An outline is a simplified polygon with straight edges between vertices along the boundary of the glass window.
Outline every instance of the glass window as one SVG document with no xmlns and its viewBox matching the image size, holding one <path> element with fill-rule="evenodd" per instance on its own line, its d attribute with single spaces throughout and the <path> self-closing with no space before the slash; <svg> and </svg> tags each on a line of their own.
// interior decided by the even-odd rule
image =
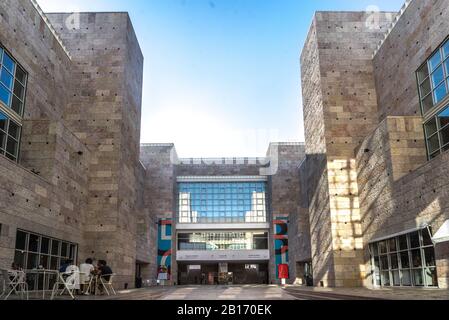
<svg viewBox="0 0 449 320">
<path fill-rule="evenodd" d="M 418 79 L 419 83 L 422 83 L 429 75 L 429 71 L 427 63 L 426 63 L 417 71 Z M 430 82 L 429 83 L 430 85 Z"/>
<path fill-rule="evenodd" d="M 439 64 L 440 64 L 442 59 L 441 58 L 441 53 L 439 49 L 434 55 L 430 58 L 429 63 L 430 70 L 431 72 L 436 69 Z"/>
<path fill-rule="evenodd" d="M 435 89 L 434 94 L 434 100 L 435 104 L 437 104 L 444 99 L 447 94 L 447 92 L 446 83 L 442 83 Z"/>
<path fill-rule="evenodd" d="M 18 230 L 16 237 L 16 249 L 21 250 L 26 250 L 26 240 L 27 234 L 23 232 L 19 231 Z"/>
<path fill-rule="evenodd" d="M 1 109 L 5 107 L 10 108 L 20 116 L 22 116 L 27 82 L 27 74 L 22 67 L 17 64 L 12 57 L 8 54 L 0 46 L 0 101 L 4 104 L 0 104 Z"/>
<path fill-rule="evenodd" d="M 448 46 L 448 42 L 446 42 L 430 57 L 428 61 L 417 70 L 417 74 L 419 93 L 421 103 L 422 113 L 425 114 L 429 112 L 433 107 L 438 105 L 448 94 L 449 80 L 449 57 L 447 56 Z"/>
<path fill-rule="evenodd" d="M 266 232 L 204 232 L 202 233 L 182 233 L 178 234 L 178 250 L 214 251 L 227 250 L 268 250 L 268 233 Z"/>
<path fill-rule="evenodd" d="M 427 228 L 408 234 L 399 236 L 388 240 L 370 244 L 372 248 L 379 246 L 380 249 L 388 246 L 390 254 L 378 257 L 374 254 L 374 250 L 371 249 L 373 277 L 373 283 L 378 285 L 387 286 L 420 286 L 433 287 L 437 286 L 437 274 L 435 256 L 435 249 L 431 239 L 431 231 Z"/>
<path fill-rule="evenodd" d="M 397 251 L 396 242 L 396 238 L 392 238 L 394 239 L 389 239 L 388 242 L 389 248 L 389 252 L 395 252 Z"/>
<path fill-rule="evenodd" d="M 266 222 L 266 212 L 265 191 L 266 187 L 264 182 L 256 183 L 242 182 L 240 183 L 179 183 L 178 187 L 179 191 L 178 200 L 178 215 L 179 223 L 215 223 L 219 222 L 234 223 L 261 223 Z"/>
<path fill-rule="evenodd" d="M 426 285 L 430 287 L 438 287 L 438 280 L 437 275 L 436 268 L 428 268 L 424 270 L 425 276 Z"/>
<path fill-rule="evenodd" d="M 401 265 L 402 268 L 410 268 L 409 252 L 407 251 L 400 253 Z"/>
<path fill-rule="evenodd" d="M 435 118 L 434 118 L 425 124 L 425 128 L 427 136 L 430 136 L 437 132 L 438 128 L 437 127 L 437 123 Z"/>
<path fill-rule="evenodd" d="M 61 257 L 59 253 L 59 249 L 61 241 L 44 236 L 20 230 L 17 230 L 14 261 L 19 267 L 27 269 L 42 268 L 49 268 L 52 270 L 58 270 L 60 265 L 60 261 L 67 259 L 67 257 Z M 66 248 L 70 248 L 70 258 L 76 263 L 77 244 L 66 243 Z"/>
<path fill-rule="evenodd" d="M 424 125 L 425 129 L 429 159 L 431 159 L 442 152 L 449 150 L 449 106 L 439 113 L 438 113 L 436 117 L 430 120 Z M 436 128 L 438 134 L 434 133 Z"/>
<path fill-rule="evenodd" d="M 7 69 L 10 73 L 14 73 L 15 63 L 11 57 L 5 52 L 4 51 L 3 57 L 3 61 L 2 63 L 3 67 Z"/>
<path fill-rule="evenodd" d="M 449 57 L 449 39 L 443 46 L 443 59 L 445 59 Z"/>
<path fill-rule="evenodd" d="M 443 66 L 439 66 L 432 74 L 431 77 L 432 83 L 432 87 L 435 88 L 445 79 L 444 73 Z"/>
<path fill-rule="evenodd" d="M 410 270 L 402 270 L 401 273 L 401 282 L 402 286 L 412 286 L 412 283 L 411 274 Z"/>
<path fill-rule="evenodd" d="M 424 249 L 425 255 L 425 259 L 426 265 L 427 267 L 436 266 L 435 256 L 435 252 L 433 247 L 429 247 Z"/>
</svg>

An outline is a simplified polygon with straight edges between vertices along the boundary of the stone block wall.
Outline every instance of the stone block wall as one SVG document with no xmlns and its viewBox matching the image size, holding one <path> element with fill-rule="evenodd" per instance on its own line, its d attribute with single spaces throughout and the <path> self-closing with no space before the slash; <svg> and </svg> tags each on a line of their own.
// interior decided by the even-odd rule
<svg viewBox="0 0 449 320">
<path fill-rule="evenodd" d="M 27 93 L 23 119 L 21 151 L 19 155 L 19 164 L 0 156 L 0 224 L 2 224 L 2 234 L 0 238 L 0 267 L 9 267 L 13 261 L 17 228 L 80 244 L 80 251 L 84 250 L 82 229 L 84 224 L 83 210 L 86 206 L 85 196 L 87 188 L 86 172 L 90 158 L 89 150 L 72 134 L 63 127 L 62 117 L 69 98 L 71 85 L 70 80 L 72 66 L 70 58 L 41 15 L 29 0 L 4 1 L 0 2 L 0 42 L 28 73 Z"/>
<path fill-rule="evenodd" d="M 364 269 L 359 267 L 363 259 L 363 246 L 361 230 L 358 191 L 356 179 L 354 150 L 364 137 L 377 123 L 376 115 L 377 105 L 373 71 L 372 56 L 376 45 L 380 40 L 395 15 L 389 13 L 378 13 L 376 19 L 370 21 L 369 13 L 357 12 L 317 12 L 314 19 L 301 59 L 303 84 L 307 161 L 311 161 L 310 192 L 310 218 L 315 284 L 327 286 L 360 286 L 364 275 Z"/>
<path fill-rule="evenodd" d="M 267 155 L 270 160 L 273 175 L 269 176 L 268 182 L 270 198 L 270 221 L 280 216 L 285 216 L 289 218 L 288 228 L 289 234 L 289 253 L 290 277 L 289 282 L 292 283 L 296 280 L 296 260 L 303 254 L 301 238 L 303 234 L 302 230 L 308 229 L 308 223 L 304 224 L 300 222 L 300 213 L 301 207 L 300 200 L 301 188 L 299 174 L 299 167 L 305 156 L 304 144 L 290 143 L 271 143 Z M 270 279 L 276 280 L 276 267 L 273 255 L 270 260 Z M 274 243 L 270 242 L 270 248 L 274 247 Z"/>
<path fill-rule="evenodd" d="M 449 0 L 413 0 L 400 18 L 375 56 L 373 61 L 374 65 L 379 109 L 378 114 L 379 120 L 383 120 L 387 116 L 417 116 L 421 115 L 415 72 L 449 35 L 449 22 L 446 18 L 449 14 Z"/>
<path fill-rule="evenodd" d="M 48 14 L 49 19 L 61 37 L 71 55 L 75 69 L 72 75 L 72 81 L 78 85 L 73 88 L 71 99 L 64 113 L 64 119 L 68 128 L 91 150 L 93 156 L 90 164 L 89 176 L 88 209 L 86 215 L 85 239 L 88 253 L 98 259 L 106 259 L 118 276 L 119 286 L 134 284 L 136 253 L 136 238 L 137 218 L 140 208 L 137 207 L 138 174 L 140 137 L 139 131 L 143 60 L 129 17 L 127 13 L 81 13 L 79 17 L 79 28 L 69 28 L 67 24 L 70 14 Z"/>
</svg>

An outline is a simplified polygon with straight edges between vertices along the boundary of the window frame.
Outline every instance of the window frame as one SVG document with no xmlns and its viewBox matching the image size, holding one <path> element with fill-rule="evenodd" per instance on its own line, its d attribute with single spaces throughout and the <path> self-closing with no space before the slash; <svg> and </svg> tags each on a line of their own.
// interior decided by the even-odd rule
<svg viewBox="0 0 449 320">
<path fill-rule="evenodd" d="M 425 274 L 426 270 L 434 270 L 438 278 L 435 251 L 435 244 L 433 243 L 426 245 L 424 242 L 423 232 L 428 232 L 431 238 L 432 232 L 430 227 L 408 233 L 388 238 L 384 240 L 369 243 L 370 257 L 371 266 L 373 277 L 373 285 L 376 287 L 400 287 L 411 288 L 415 287 L 434 288 L 438 288 L 438 285 L 429 284 Z M 434 265 L 427 265 L 426 256 L 426 249 L 428 249 L 432 247 L 434 258 Z M 412 248 L 411 237 L 413 233 L 418 233 L 419 241 L 419 247 Z M 412 252 L 415 252 L 419 250 L 420 258 L 420 266 L 414 266 Z M 392 269 L 391 257 L 392 255 L 396 255 L 398 259 L 398 268 Z M 407 240 L 407 248 L 405 249 L 401 248 L 399 239 L 405 236 Z M 421 277 L 423 285 L 416 285 L 417 281 L 415 277 L 416 272 L 421 272 Z M 390 251 L 389 241 L 394 239 L 396 244 L 396 251 Z M 407 253 L 408 257 L 408 267 L 403 265 L 402 254 Z M 399 272 L 399 285 L 395 285 L 393 272 Z M 386 253 L 381 253 L 380 246 L 384 241 L 387 244 Z M 405 284 L 403 275 L 408 271 L 410 285 Z M 387 258 L 388 267 L 385 270 L 382 264 L 382 258 Z M 384 284 L 384 275 L 388 274 L 388 284 Z M 379 261 L 379 266 L 378 271 L 376 268 L 376 260 Z"/>
<path fill-rule="evenodd" d="M 449 94 L 449 71 L 446 67 L 446 63 L 449 62 L 449 55 L 446 57 L 444 57 L 444 48 L 449 42 L 449 36 L 444 39 L 444 40 L 429 56 L 418 68 L 415 73 L 418 90 L 420 105 L 421 112 L 423 116 L 429 115 L 448 98 Z M 435 92 L 443 83 L 445 84 L 446 94 L 440 101 L 436 101 L 435 96 Z M 441 66 L 444 78 L 440 82 L 435 85 L 433 82 L 432 75 L 434 75 Z M 431 59 L 438 53 L 440 53 L 440 61 L 432 71 L 431 64 Z M 428 95 L 432 95 L 432 107 L 426 111 L 424 107 L 423 102 L 430 96 Z M 423 85 L 428 80 L 430 85 L 430 90 L 427 94 L 423 95 L 422 89 Z M 419 75 L 421 70 L 426 67 L 428 75 L 421 80 Z"/>
<path fill-rule="evenodd" d="M 438 112 L 432 115 L 429 119 L 425 119 L 423 126 L 428 161 L 429 161 L 448 151 L 449 151 L 449 142 L 443 145 L 442 136 L 442 131 L 449 129 L 449 123 L 442 127 L 439 120 L 439 115 L 448 109 L 449 112 L 449 101 L 448 104 L 444 104 L 444 107 L 438 109 Z M 436 135 L 438 139 L 438 149 L 431 153 L 430 140 Z M 427 125 L 433 121 L 435 121 L 436 127 L 436 131 L 428 136 Z"/>
<path fill-rule="evenodd" d="M 12 75 L 12 86 L 11 90 L 2 84 L 0 82 L 0 86 L 3 86 L 11 94 L 9 103 L 7 104 L 0 100 L 0 111 L 7 119 L 6 138 L 5 145 L 0 154 L 12 161 L 18 163 L 20 154 L 22 133 L 23 133 L 23 117 L 25 110 L 28 86 L 29 74 L 25 68 L 16 60 L 9 50 L 0 42 L 0 77 L 3 69 L 3 57 L 6 53 L 14 64 L 14 72 L 13 76 L 9 70 L 5 71 Z M 8 133 L 11 120 L 19 127 L 19 134 L 17 139 Z M 9 138 L 14 139 L 17 145 L 14 156 L 7 151 L 8 142 Z M 23 87 L 23 97 L 21 98 L 15 94 L 16 81 Z M 15 96 L 20 101 L 21 105 L 20 113 L 13 109 L 13 102 Z M 17 71 L 19 69 L 24 73 L 24 83 L 17 78 Z"/>
</svg>

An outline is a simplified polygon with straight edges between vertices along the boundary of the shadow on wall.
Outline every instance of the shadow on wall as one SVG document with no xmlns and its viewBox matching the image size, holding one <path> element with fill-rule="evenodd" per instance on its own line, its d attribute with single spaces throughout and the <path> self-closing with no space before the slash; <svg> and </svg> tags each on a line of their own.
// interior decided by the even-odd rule
<svg viewBox="0 0 449 320">
<path fill-rule="evenodd" d="M 449 216 L 447 209 L 449 205 L 447 198 L 447 181 L 449 169 L 449 154 L 444 154 L 414 170 L 410 170 L 407 174 L 395 178 L 396 163 L 393 163 L 391 145 L 387 134 L 380 129 L 363 142 L 357 157 L 358 183 L 360 190 L 362 233 L 364 237 L 364 262 L 369 271 L 365 279 L 367 285 L 371 285 L 373 273 L 371 269 L 370 256 L 368 245 L 370 241 L 377 238 L 386 237 L 396 233 L 430 225 L 435 233 Z M 446 261 L 448 256 L 444 245 L 437 245 L 436 249 L 438 273 L 440 283 L 440 287 L 447 287 L 449 275 Z"/>
</svg>

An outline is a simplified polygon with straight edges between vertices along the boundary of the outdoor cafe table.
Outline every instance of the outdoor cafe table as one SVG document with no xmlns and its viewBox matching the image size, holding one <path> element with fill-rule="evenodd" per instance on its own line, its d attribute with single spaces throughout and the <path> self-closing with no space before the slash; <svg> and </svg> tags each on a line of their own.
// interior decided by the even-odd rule
<svg viewBox="0 0 449 320">
<path fill-rule="evenodd" d="M 27 278 L 28 283 L 30 280 L 34 281 L 33 286 L 33 290 L 30 291 L 38 293 L 42 290 L 42 299 L 45 300 L 46 292 L 52 291 L 53 288 L 49 288 L 50 286 L 50 282 L 51 276 L 54 276 L 54 280 L 56 281 L 59 274 L 59 272 L 55 270 L 38 269 L 34 269 L 30 270 L 25 271 Z M 29 277 L 34 275 L 36 277 Z M 37 276 L 37 281 L 35 280 Z"/>
</svg>

